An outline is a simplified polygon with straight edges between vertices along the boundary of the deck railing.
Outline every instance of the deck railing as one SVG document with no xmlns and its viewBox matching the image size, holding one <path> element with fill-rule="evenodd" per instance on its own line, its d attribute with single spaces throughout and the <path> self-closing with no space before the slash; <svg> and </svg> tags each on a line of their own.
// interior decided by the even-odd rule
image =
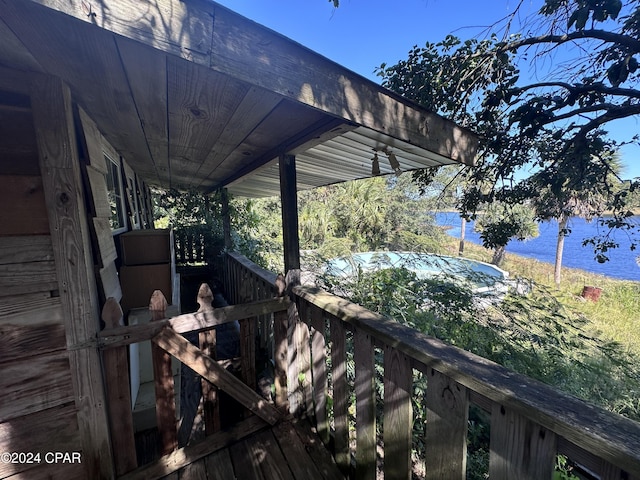
<svg viewBox="0 0 640 480">
<path fill-rule="evenodd" d="M 289 299 L 279 296 L 217 308 L 212 307 L 213 296 L 208 286 L 203 285 L 198 294 L 200 309 L 196 312 L 167 318 L 167 302 L 160 290 L 156 290 L 150 300 L 151 321 L 147 324 L 123 326 L 121 307 L 114 298 L 108 299 L 101 314 L 106 326 L 97 338 L 98 347 L 102 350 L 107 399 L 116 473 L 119 478 L 161 478 L 252 432 L 276 423 L 282 418 L 283 412 L 275 408 L 269 400 L 256 393 L 254 329 L 255 318 L 274 315 L 290 308 Z M 203 393 L 205 406 L 212 388 L 221 388 L 252 414 L 229 430 L 220 430 L 220 418 L 208 423 L 206 410 L 204 416 L 207 438 L 187 446 L 179 446 L 174 383 L 171 361 L 171 355 L 203 378 Z M 126 346 L 151 339 L 155 389 L 156 423 L 160 440 L 162 459 L 140 467 L 136 456 Z M 234 321 L 240 321 L 240 359 L 216 360 L 215 327 Z M 225 368 L 227 363 L 239 364 L 241 380 Z M 199 333 L 199 346 L 194 345 L 182 335 Z M 216 412 L 209 412 L 210 416 L 215 416 Z"/>
<path fill-rule="evenodd" d="M 564 455 L 593 477 L 605 480 L 640 479 L 640 424 L 562 393 L 547 385 L 518 374 L 487 360 L 439 341 L 338 297 L 309 286 L 296 286 L 291 289 L 293 304 L 285 317 L 281 312 L 273 334 L 276 370 L 286 369 L 289 406 L 294 413 L 310 413 L 315 419 L 318 431 L 327 445 L 332 445 L 337 462 L 345 472 L 353 471 L 357 479 L 375 479 L 377 464 L 382 463 L 385 479 L 411 478 L 412 463 L 414 378 L 421 375 L 427 382 L 426 393 L 421 400 L 426 411 L 426 427 L 418 443 L 425 445 L 425 479 L 465 478 L 470 405 L 474 405 L 484 411 L 490 420 L 489 463 L 488 471 L 490 479 L 552 479 L 557 456 Z M 226 264 L 226 284 L 231 292 L 243 292 L 239 298 L 256 299 L 263 292 L 276 293 L 276 276 L 258 268 L 239 255 L 228 254 Z M 376 371 L 382 371 L 383 406 L 376 399 Z M 346 370 L 354 369 L 355 382 L 349 382 Z M 383 410 L 382 425 L 376 425 L 378 409 Z M 380 447 L 384 460 L 378 460 Z"/>
</svg>

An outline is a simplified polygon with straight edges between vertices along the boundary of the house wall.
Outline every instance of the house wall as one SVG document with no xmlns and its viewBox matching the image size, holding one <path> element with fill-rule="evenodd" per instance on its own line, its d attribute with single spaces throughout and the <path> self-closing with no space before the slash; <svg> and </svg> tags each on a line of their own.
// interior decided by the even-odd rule
<svg viewBox="0 0 640 480">
<path fill-rule="evenodd" d="M 109 431 L 108 393 L 104 387 L 100 352 L 95 341 L 96 334 L 102 327 L 100 311 L 107 298 L 123 299 L 119 278 L 118 235 L 129 230 L 154 227 L 149 189 L 102 135 L 93 120 L 73 102 L 69 89 L 59 79 L 38 74 L 28 74 L 0 67 L 0 232 L 0 453 L 11 452 L 33 454 L 30 458 L 17 456 L 15 462 L 0 462 L 0 479 L 63 479 L 112 478 L 122 465 L 114 463 Z M 114 227 L 113 178 L 120 184 L 121 218 Z M 50 452 L 69 453 L 69 461 L 50 463 Z"/>
<path fill-rule="evenodd" d="M 0 452 L 21 452 L 34 454 L 31 458 L 15 456 L 16 463 L 0 461 L 0 478 L 87 478 L 86 466 L 81 463 L 50 464 L 47 452 L 82 452 L 82 445 L 65 329 L 63 307 L 59 290 L 59 278 L 56 267 L 42 175 L 40 168 L 33 114 L 28 96 L 0 88 L 0 320 Z"/>
</svg>

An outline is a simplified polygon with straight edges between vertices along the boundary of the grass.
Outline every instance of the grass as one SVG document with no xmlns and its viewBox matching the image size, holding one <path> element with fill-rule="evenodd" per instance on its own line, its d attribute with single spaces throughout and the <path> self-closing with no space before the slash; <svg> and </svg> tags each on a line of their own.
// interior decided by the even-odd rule
<svg viewBox="0 0 640 480">
<path fill-rule="evenodd" d="M 547 287 L 562 304 L 583 313 L 590 323 L 590 330 L 604 340 L 616 341 L 622 345 L 624 349 L 636 355 L 640 355 L 640 282 L 620 280 L 577 269 L 563 268 L 560 288 L 556 288 L 553 279 L 553 264 L 507 253 L 505 261 L 501 268 L 509 272 L 511 278 L 521 277 L 532 280 L 536 283 Z M 476 244 L 465 243 L 465 257 L 486 262 L 490 262 L 492 256 L 490 251 Z M 597 302 L 586 300 L 580 295 L 584 286 L 595 286 L 602 289 L 602 294 Z M 456 241 L 446 248 L 451 255 L 457 252 L 458 244 Z"/>
</svg>

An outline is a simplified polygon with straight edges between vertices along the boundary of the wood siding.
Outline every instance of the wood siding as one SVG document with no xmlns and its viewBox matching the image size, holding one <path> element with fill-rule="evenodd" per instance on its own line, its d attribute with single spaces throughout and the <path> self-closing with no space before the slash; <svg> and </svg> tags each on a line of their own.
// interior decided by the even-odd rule
<svg viewBox="0 0 640 480">
<path fill-rule="evenodd" d="M 59 294 L 59 277 L 57 273 L 43 178 L 41 174 L 31 101 L 26 95 L 3 91 L 0 99 L 0 203 L 3 207 L 0 213 L 0 390 L 2 394 L 0 405 L 0 452 L 32 452 L 41 455 L 39 463 L 0 463 L 0 478 L 87 478 L 83 464 L 50 465 L 45 462 L 44 454 L 51 451 L 81 452 L 81 446 L 64 320 L 63 308 Z M 28 84 L 27 80 L 15 78 L 24 86 Z"/>
</svg>

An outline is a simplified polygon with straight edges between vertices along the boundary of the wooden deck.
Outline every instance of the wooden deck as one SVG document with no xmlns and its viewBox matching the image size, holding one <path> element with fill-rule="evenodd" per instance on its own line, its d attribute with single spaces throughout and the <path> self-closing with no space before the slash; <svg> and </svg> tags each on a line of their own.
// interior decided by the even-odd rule
<svg viewBox="0 0 640 480">
<path fill-rule="evenodd" d="M 340 472 L 332 457 L 314 433 L 301 421 L 287 420 L 273 427 L 264 429 L 186 466 L 178 471 L 164 478 L 171 480 L 182 479 L 204 480 L 211 479 L 225 479 L 331 480 L 345 478 Z"/>
</svg>

